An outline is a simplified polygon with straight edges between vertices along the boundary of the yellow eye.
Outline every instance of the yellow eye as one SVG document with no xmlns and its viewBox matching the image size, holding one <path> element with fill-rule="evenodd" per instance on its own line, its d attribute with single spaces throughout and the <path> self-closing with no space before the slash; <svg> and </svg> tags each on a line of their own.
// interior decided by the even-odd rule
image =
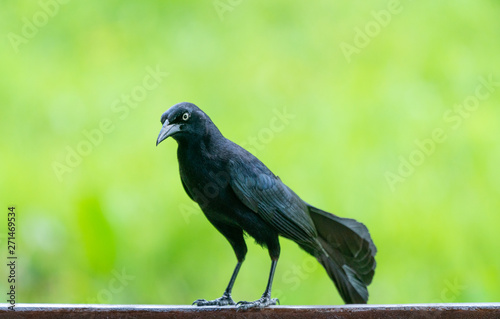
<svg viewBox="0 0 500 319">
<path fill-rule="evenodd" d="M 188 112 L 185 112 L 182 116 L 182 120 L 185 121 L 187 121 L 188 120 L 190 116 Z"/>
</svg>

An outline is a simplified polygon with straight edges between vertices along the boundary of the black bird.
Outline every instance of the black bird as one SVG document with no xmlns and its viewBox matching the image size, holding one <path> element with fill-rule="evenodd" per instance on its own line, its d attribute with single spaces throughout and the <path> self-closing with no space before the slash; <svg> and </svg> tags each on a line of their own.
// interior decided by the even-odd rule
<svg viewBox="0 0 500 319">
<path fill-rule="evenodd" d="M 271 299 L 271 289 L 275 270 L 280 253 L 279 236 L 293 240 L 304 250 L 315 257 L 324 268 L 334 283 L 345 303 L 366 303 L 368 299 L 367 286 L 371 283 L 376 265 L 374 257 L 377 250 L 366 227 L 353 219 L 342 218 L 319 209 L 306 203 L 265 166 L 261 161 L 240 146 L 225 138 L 207 115 L 194 104 L 185 102 L 174 105 L 161 115 L 162 128 L 157 139 L 156 145 L 171 136 L 178 142 L 177 153 L 182 184 L 189 197 L 198 203 L 207 218 L 212 224 L 230 243 L 236 255 L 237 263 L 226 290 L 220 298 L 213 300 L 198 299 L 192 303 L 199 306 L 216 305 L 235 305 L 231 295 L 232 288 L 247 251 L 243 233 L 246 233 L 254 238 L 258 244 L 267 247 L 272 261 L 270 273 L 265 291 L 261 298 L 252 302 L 240 301 L 237 306 L 242 309 L 275 305 L 278 299 Z"/>
</svg>

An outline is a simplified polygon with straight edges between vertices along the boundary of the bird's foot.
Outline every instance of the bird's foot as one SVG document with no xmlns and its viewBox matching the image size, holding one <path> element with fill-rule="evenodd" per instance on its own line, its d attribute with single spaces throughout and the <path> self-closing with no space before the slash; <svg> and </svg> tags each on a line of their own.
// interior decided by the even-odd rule
<svg viewBox="0 0 500 319">
<path fill-rule="evenodd" d="M 250 302 L 246 301 L 239 301 L 236 305 L 238 308 L 238 310 L 247 310 L 253 308 L 259 308 L 261 309 L 268 306 L 276 305 L 280 301 L 276 298 L 272 298 L 269 296 L 262 296 L 261 298 L 255 301 Z"/>
<path fill-rule="evenodd" d="M 203 306 L 218 306 L 235 305 L 235 303 L 232 298 L 230 294 L 225 293 L 223 296 L 214 300 L 199 299 L 194 301 L 192 305 Z"/>
</svg>

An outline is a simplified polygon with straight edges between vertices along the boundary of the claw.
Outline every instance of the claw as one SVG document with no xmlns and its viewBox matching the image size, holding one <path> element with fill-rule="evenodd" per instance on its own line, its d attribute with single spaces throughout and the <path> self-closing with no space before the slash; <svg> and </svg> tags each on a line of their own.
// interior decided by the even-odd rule
<svg viewBox="0 0 500 319">
<path fill-rule="evenodd" d="M 276 305 L 280 301 L 276 298 L 271 298 L 266 296 L 265 298 L 264 296 L 259 299 L 255 301 L 250 302 L 246 301 L 239 301 L 236 305 L 238 309 L 239 310 L 243 310 L 243 311 L 254 308 L 260 308 L 260 309 L 264 308 L 268 306 Z"/>
<path fill-rule="evenodd" d="M 207 299 L 199 299 L 195 300 L 192 304 L 193 305 L 202 306 L 209 301 L 205 300 Z"/>
</svg>

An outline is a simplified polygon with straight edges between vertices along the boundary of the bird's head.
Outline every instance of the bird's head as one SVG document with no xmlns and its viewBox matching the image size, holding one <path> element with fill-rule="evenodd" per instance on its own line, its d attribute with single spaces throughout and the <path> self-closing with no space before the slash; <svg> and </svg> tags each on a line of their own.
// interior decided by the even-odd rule
<svg viewBox="0 0 500 319">
<path fill-rule="evenodd" d="M 184 139 L 193 139 L 197 137 L 201 137 L 205 135 L 209 126 L 213 126 L 213 124 L 209 117 L 200 109 L 194 104 L 186 102 L 182 102 L 174 105 L 161 115 L 161 119 L 162 127 L 157 139 L 156 145 L 157 145 L 170 136 L 178 141 Z"/>
</svg>

